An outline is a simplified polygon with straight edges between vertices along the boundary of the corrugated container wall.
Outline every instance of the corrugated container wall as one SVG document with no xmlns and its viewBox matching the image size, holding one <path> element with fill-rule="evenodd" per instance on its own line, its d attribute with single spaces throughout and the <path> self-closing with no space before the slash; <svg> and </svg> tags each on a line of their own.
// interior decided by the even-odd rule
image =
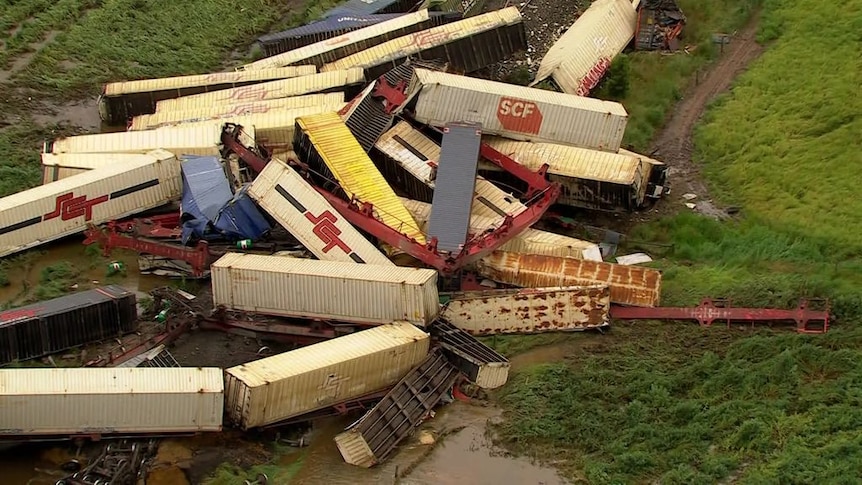
<svg viewBox="0 0 862 485">
<path fill-rule="evenodd" d="M 365 79 L 362 70 L 358 69 L 323 73 L 264 83 L 173 99 L 161 101 L 157 104 L 156 113 L 165 110 L 182 110 L 217 104 L 232 104 L 244 101 L 257 101 L 282 98 L 318 92 L 350 91 L 349 87 L 363 83 Z M 351 96 L 356 93 L 347 92 L 347 96 Z"/>
<path fill-rule="evenodd" d="M 643 204 L 652 167 L 635 157 L 620 154 L 556 144 L 521 142 L 498 137 L 486 137 L 483 141 L 493 148 L 532 170 L 537 170 L 544 164 L 548 164 L 549 180 L 561 183 L 562 191 L 557 204 L 601 210 L 635 210 Z"/>
<path fill-rule="evenodd" d="M 518 140 L 556 143 L 614 152 L 618 151 L 625 129 L 628 115 L 622 105 L 618 103 L 490 81 L 423 69 L 416 69 L 408 90 L 408 98 L 415 98 L 415 118 L 422 123 L 440 126 L 453 121 L 482 122 L 484 132 Z"/>
<path fill-rule="evenodd" d="M 144 153 L 161 148 L 174 153 L 178 156 L 187 155 L 218 156 L 220 152 L 221 135 L 223 127 L 221 122 L 212 122 L 206 125 L 190 127 L 165 127 L 154 130 L 135 132 L 123 132 L 74 136 L 55 140 L 51 145 L 51 152 L 55 154 L 62 153 Z M 253 136 L 253 132 L 248 133 Z"/>
<path fill-rule="evenodd" d="M 207 431 L 221 431 L 224 405 L 224 384 L 221 368 L 21 368 L 0 370 L 0 435 L 27 436 L 52 435 L 56 436 L 85 435 L 188 433 Z"/>
<path fill-rule="evenodd" d="M 386 389 L 397 382 L 427 355 L 429 348 L 429 336 L 414 326 L 406 323 L 393 323 L 359 332 L 245 364 L 225 370 L 226 413 L 233 422 L 246 429 L 274 423 Z"/>
<path fill-rule="evenodd" d="M 211 273 L 214 304 L 234 310 L 300 318 L 312 318 L 377 325 L 399 320 L 423 326 L 434 320 L 439 312 L 436 270 L 380 266 L 235 253 L 228 253 L 211 266 Z"/>
<path fill-rule="evenodd" d="M 201 121 L 229 116 L 239 116 L 270 113 L 277 111 L 323 105 L 332 105 L 345 102 L 343 93 L 333 93 L 321 94 L 314 94 L 260 101 L 242 101 L 230 104 L 214 104 L 195 109 L 175 110 L 165 110 L 150 114 L 138 116 L 134 118 L 129 128 L 131 130 L 141 126 L 158 127 L 163 125 L 181 121 Z"/>
<path fill-rule="evenodd" d="M 527 254 L 534 254 L 582 259 L 597 261 L 602 261 L 600 248 L 594 243 L 532 228 L 527 228 L 516 235 L 498 249 L 498 250 Z M 401 199 L 404 204 L 424 230 L 431 212 L 431 204 L 408 199 Z M 477 234 L 490 228 L 495 228 L 499 226 L 499 220 L 475 214 L 471 215 L 471 223 L 470 230 L 472 234 Z"/>
<path fill-rule="evenodd" d="M 608 286 L 586 286 L 582 287 L 568 287 L 475 291 L 451 294 L 450 299 L 440 315 L 449 322 L 473 335 L 481 335 L 524 333 L 530 334 L 558 331 L 579 331 L 609 326 L 610 291 Z"/>
<path fill-rule="evenodd" d="M 316 66 L 297 66 L 288 68 L 272 69 L 250 73 L 226 72 L 199 75 L 110 83 L 104 86 L 102 94 L 99 99 L 99 110 L 102 120 L 111 124 L 123 124 L 133 116 L 154 112 L 156 103 L 161 100 L 237 87 L 316 73 Z"/>
<path fill-rule="evenodd" d="M 90 153 L 65 153 L 61 154 L 41 153 L 41 160 L 43 179 L 43 184 L 49 183 L 98 168 L 114 165 L 123 166 L 144 160 L 151 160 L 150 156 L 144 154 Z"/>
<path fill-rule="evenodd" d="M 318 67 L 373 47 L 390 40 L 452 21 L 457 20 L 461 16 L 439 15 L 430 16 L 427 10 L 421 10 L 416 12 L 399 16 L 383 22 L 346 33 L 335 38 L 323 40 L 316 43 L 253 62 L 242 67 L 247 70 L 265 69 L 277 66 L 287 66 L 300 63 L 305 64 L 312 64 Z"/>
<path fill-rule="evenodd" d="M 357 67 L 364 68 L 367 78 L 372 79 L 381 75 L 409 58 L 424 60 L 446 59 L 450 68 L 465 72 L 473 72 L 507 58 L 516 52 L 526 48 L 526 36 L 521 16 L 517 8 L 509 7 L 403 36 L 327 64 L 321 67 L 321 72 Z"/>
<path fill-rule="evenodd" d="M 545 256 L 529 255 L 496 251 L 477 262 L 477 271 L 482 275 L 492 280 L 521 287 L 534 288 L 560 286 L 609 285 L 611 302 L 626 305 L 649 307 L 658 306 L 660 298 L 661 274 L 659 270 L 637 266 L 627 266 L 609 263 Z"/>
<path fill-rule="evenodd" d="M 180 172 L 180 161 L 172 154 L 163 150 L 157 150 L 151 153 L 150 159 L 125 166 L 112 166 L 96 169 L 63 180 L 24 191 L 0 199 L 0 257 L 83 231 L 88 223 L 97 225 L 160 206 L 180 197 L 182 184 Z"/>
<path fill-rule="evenodd" d="M 252 199 L 295 237 L 320 260 L 362 263 L 383 266 L 393 266 L 392 262 L 363 236 L 346 220 L 301 176 L 281 160 L 273 158 L 257 176 L 248 191 Z"/>
<path fill-rule="evenodd" d="M 637 12 L 631 0 L 597 0 L 588 8 L 550 49 L 542 60 L 535 79 L 531 85 L 537 84 L 549 76 L 553 77 L 554 81 L 566 93 L 585 96 L 598 84 L 613 60 L 628 44 L 634 36 L 637 20 Z"/>
<path fill-rule="evenodd" d="M 294 28 L 279 32 L 258 37 L 258 41 L 264 52 L 265 56 L 270 57 L 322 41 L 328 40 L 353 31 L 398 17 L 403 14 L 374 14 L 361 16 L 345 15 L 333 16 Z"/>
</svg>

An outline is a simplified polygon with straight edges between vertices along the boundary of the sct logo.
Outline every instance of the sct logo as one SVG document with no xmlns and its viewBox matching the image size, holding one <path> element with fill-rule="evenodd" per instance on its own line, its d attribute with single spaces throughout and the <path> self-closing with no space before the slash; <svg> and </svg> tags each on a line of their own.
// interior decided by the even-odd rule
<svg viewBox="0 0 862 485">
<path fill-rule="evenodd" d="M 42 221 L 50 220 L 59 216 L 61 220 L 66 221 L 77 217 L 84 216 L 84 221 L 90 221 L 92 218 L 92 208 L 96 205 L 105 202 L 110 198 L 107 195 L 101 196 L 94 199 L 88 200 L 86 195 L 76 197 L 75 197 L 72 192 L 58 196 L 55 200 L 55 210 L 44 215 Z"/>
<path fill-rule="evenodd" d="M 332 248 L 337 247 L 349 255 L 352 251 L 349 246 L 340 239 L 341 230 L 334 225 L 338 218 L 328 210 L 323 212 L 319 216 L 315 216 L 309 211 L 304 214 L 307 219 L 314 225 L 312 232 L 322 241 L 326 244 L 322 251 L 327 254 Z"/>
<path fill-rule="evenodd" d="M 504 129 L 512 131 L 530 134 L 538 134 L 542 124 L 543 116 L 538 106 L 533 102 L 512 98 L 502 97 L 498 105 L 497 117 Z"/>
</svg>

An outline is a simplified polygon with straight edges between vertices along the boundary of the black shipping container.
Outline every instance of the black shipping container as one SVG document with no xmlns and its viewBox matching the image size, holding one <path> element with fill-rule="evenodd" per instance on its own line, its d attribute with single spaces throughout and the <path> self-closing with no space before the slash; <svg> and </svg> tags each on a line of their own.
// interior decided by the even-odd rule
<svg viewBox="0 0 862 485">
<path fill-rule="evenodd" d="M 137 308 L 135 294 L 117 285 L 110 285 L 18 308 L 0 312 L 0 365 L 12 362 L 37 358 L 110 338 L 114 338 L 133 331 L 137 329 Z"/>
</svg>

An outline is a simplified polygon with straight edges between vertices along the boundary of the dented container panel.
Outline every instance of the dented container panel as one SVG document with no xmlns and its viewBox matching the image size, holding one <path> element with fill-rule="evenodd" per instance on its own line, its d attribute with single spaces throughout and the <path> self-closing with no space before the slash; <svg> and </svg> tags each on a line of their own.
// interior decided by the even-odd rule
<svg viewBox="0 0 862 485">
<path fill-rule="evenodd" d="M 171 153 L 161 150 L 151 151 L 149 159 L 122 166 L 116 165 L 96 169 L 62 180 L 17 193 L 0 199 L 0 257 L 37 246 L 62 237 L 82 232 L 88 224 L 98 225 L 114 219 L 119 219 L 163 205 L 180 197 L 182 186 L 179 160 Z"/>
<path fill-rule="evenodd" d="M 492 290 L 454 293 L 441 314 L 449 322 L 473 335 L 483 335 L 521 333 L 540 333 L 556 331 L 579 331 L 609 326 L 610 291 L 607 286 L 597 286 Z"/>
<path fill-rule="evenodd" d="M 527 228 L 511 238 L 508 242 L 501 246 L 499 250 L 519 253 L 566 257 L 598 261 L 602 260 L 600 248 L 594 243 L 532 228 Z M 420 225 L 423 231 L 431 211 L 431 204 L 408 199 L 401 200 Z M 498 220 L 479 215 L 475 213 L 471 217 L 470 230 L 473 235 L 490 228 L 498 227 Z"/>
<path fill-rule="evenodd" d="M 344 93 L 332 93 L 322 94 L 319 93 L 299 96 L 260 101 L 249 101 L 223 104 L 209 104 L 199 108 L 179 111 L 173 110 L 165 110 L 135 117 L 128 129 L 132 131 L 145 127 L 154 128 L 165 125 L 179 122 L 202 121 L 233 116 L 259 115 L 287 110 L 325 105 L 336 105 L 344 103 Z"/>
<path fill-rule="evenodd" d="M 342 91 L 349 86 L 363 83 L 365 79 L 362 69 L 349 69 L 305 76 L 235 88 L 222 90 L 214 92 L 161 101 L 157 104 L 156 112 L 170 110 L 184 110 L 212 104 L 226 104 L 249 101 L 257 101 L 275 99 L 313 93 L 332 91 Z"/>
<path fill-rule="evenodd" d="M 198 125 L 190 127 L 165 127 L 154 130 L 135 132 L 125 132 L 85 135 L 62 138 L 53 142 L 51 146 L 51 152 L 55 154 L 64 153 L 146 153 L 153 150 L 162 149 L 167 150 L 179 156 L 186 155 L 219 156 L 223 122 L 212 122 L 205 125 Z"/>
<path fill-rule="evenodd" d="M 247 429 L 274 423 L 387 389 L 396 383 L 427 356 L 430 342 L 428 334 L 408 323 L 401 322 L 384 325 L 248 363 L 225 370 L 226 415 L 243 429 Z"/>
<path fill-rule="evenodd" d="M 613 152 L 619 149 L 626 125 L 628 116 L 622 105 L 618 103 L 560 93 L 416 68 L 408 90 L 408 96 L 415 99 L 415 118 L 422 123 L 440 126 L 452 121 L 460 121 L 482 123 L 484 133 L 525 141 L 556 143 Z"/>
<path fill-rule="evenodd" d="M 224 383 L 221 369 L 217 368 L 25 368 L 0 370 L 0 435 L 23 436 L 50 435 L 54 436 L 127 434 L 190 433 L 208 431 L 221 431 L 224 405 Z"/>
<path fill-rule="evenodd" d="M 214 303 L 233 310 L 301 318 L 314 318 L 377 325 L 398 321 L 406 321 L 422 327 L 432 321 L 439 312 L 436 270 L 382 266 L 235 253 L 228 253 L 211 266 L 211 273 Z"/>
<path fill-rule="evenodd" d="M 612 303 L 646 307 L 653 307 L 659 304 L 660 297 L 661 275 L 659 270 L 638 266 L 627 266 L 609 263 L 535 255 L 527 255 L 500 251 L 496 251 L 477 262 L 477 270 L 484 276 L 494 281 L 529 288 L 536 288 L 556 286 L 610 285 L 610 297 Z"/>
<path fill-rule="evenodd" d="M 94 169 L 116 164 L 121 166 L 145 160 L 152 160 L 150 156 L 143 154 L 97 154 L 89 153 L 85 154 L 75 153 L 56 154 L 42 153 L 41 157 L 43 177 L 43 185 Z"/>
<path fill-rule="evenodd" d="M 637 12 L 631 0 L 597 0 L 587 9 L 550 49 L 542 60 L 533 85 L 551 76 L 564 92 L 585 97 L 600 81 L 614 58 L 625 48 L 634 36 L 637 20 Z"/>
<path fill-rule="evenodd" d="M 392 262 L 363 236 L 347 221 L 301 176 L 281 160 L 273 159 L 254 180 L 248 191 L 252 199 L 295 237 L 320 260 L 362 263 L 384 266 L 393 266 Z"/>
</svg>

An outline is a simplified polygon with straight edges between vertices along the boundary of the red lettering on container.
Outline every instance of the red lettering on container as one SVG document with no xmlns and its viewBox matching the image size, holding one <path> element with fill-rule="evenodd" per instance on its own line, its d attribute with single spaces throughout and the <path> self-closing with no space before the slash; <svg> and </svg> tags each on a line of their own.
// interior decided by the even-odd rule
<svg viewBox="0 0 862 485">
<path fill-rule="evenodd" d="M 339 219 L 329 210 L 322 212 L 319 216 L 315 216 L 309 211 L 304 214 L 307 219 L 315 225 L 312 232 L 322 241 L 326 244 L 322 251 L 326 253 L 334 247 L 338 247 L 344 251 L 348 255 L 352 253 L 350 247 L 339 238 L 342 231 L 336 227 L 334 223 Z"/>
<path fill-rule="evenodd" d="M 210 83 L 227 82 L 235 82 L 241 80 L 241 74 L 236 72 L 234 73 L 213 73 L 209 74 L 204 77 L 204 82 Z"/>
<path fill-rule="evenodd" d="M 234 88 L 229 99 L 249 99 L 262 100 L 266 97 L 268 90 L 257 85 L 244 86 L 246 87 Z"/>
<path fill-rule="evenodd" d="M 53 212 L 44 215 L 42 220 L 45 221 L 53 219 L 59 216 L 63 221 L 69 220 L 77 217 L 84 216 L 84 221 L 90 221 L 92 218 L 92 207 L 108 200 L 108 195 L 101 196 L 94 199 L 88 200 L 86 195 L 75 197 L 71 192 L 58 196 L 55 200 L 55 208 Z"/>
<path fill-rule="evenodd" d="M 533 102 L 512 98 L 502 97 L 498 105 L 497 116 L 498 119 L 505 130 L 530 134 L 538 134 L 541 128 L 543 120 L 543 116 L 538 106 Z"/>
<path fill-rule="evenodd" d="M 611 63 L 610 59 L 605 57 L 600 59 L 589 71 L 580 82 L 576 94 L 580 96 L 587 96 L 592 89 L 596 87 L 609 68 Z"/>
<path fill-rule="evenodd" d="M 241 105 L 235 106 L 232 110 L 224 112 L 219 116 L 230 116 L 245 115 L 268 112 L 270 108 L 266 106 L 257 105 L 253 104 L 247 104 L 245 105 Z"/>
<path fill-rule="evenodd" d="M 447 32 L 429 33 L 426 31 L 416 33 L 412 34 L 412 42 L 407 46 L 415 46 L 421 48 L 431 45 L 446 41 L 451 37 L 451 33 Z"/>
</svg>

